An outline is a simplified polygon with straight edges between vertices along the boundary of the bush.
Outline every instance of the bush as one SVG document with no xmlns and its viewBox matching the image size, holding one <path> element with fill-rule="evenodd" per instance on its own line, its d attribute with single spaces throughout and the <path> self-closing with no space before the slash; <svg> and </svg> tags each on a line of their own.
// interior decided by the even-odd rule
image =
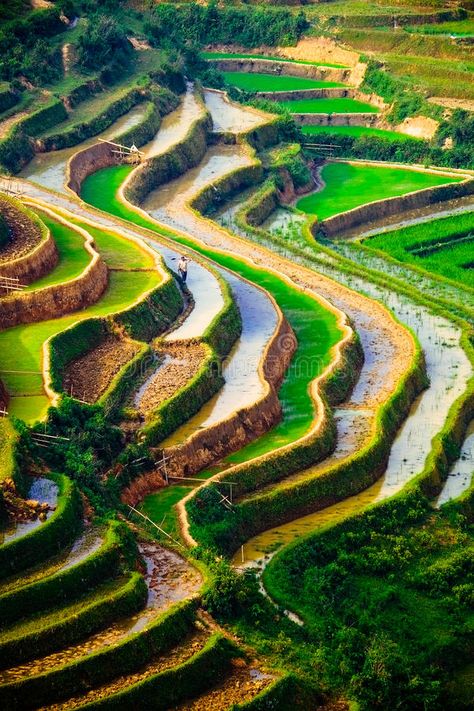
<svg viewBox="0 0 474 711">
<path fill-rule="evenodd" d="M 178 6 L 165 3 L 159 4 L 154 7 L 150 20 L 144 28 L 152 44 L 159 47 L 176 46 L 183 46 L 189 43 L 199 46 L 222 43 L 236 43 L 249 47 L 257 47 L 261 45 L 294 45 L 308 26 L 304 13 L 295 14 L 286 9 L 280 9 L 264 7 L 218 7 L 216 0 L 211 0 L 208 5 L 201 5 L 193 2 Z"/>
<path fill-rule="evenodd" d="M 5 220 L 0 213 L 0 248 L 4 247 L 8 243 L 10 238 L 10 234 L 8 226 Z"/>
<path fill-rule="evenodd" d="M 98 15 L 88 20 L 87 25 L 79 40 L 78 47 L 78 61 L 85 69 L 92 70 L 102 69 L 113 62 L 117 65 L 125 66 L 130 62 L 133 51 L 132 46 L 123 30 L 113 18 L 102 15 Z"/>
</svg>

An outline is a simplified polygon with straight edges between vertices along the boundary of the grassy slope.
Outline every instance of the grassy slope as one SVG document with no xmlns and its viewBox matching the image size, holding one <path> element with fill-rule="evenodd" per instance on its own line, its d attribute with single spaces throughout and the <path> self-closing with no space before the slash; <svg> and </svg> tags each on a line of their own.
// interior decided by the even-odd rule
<svg viewBox="0 0 474 711">
<path fill-rule="evenodd" d="M 245 91 L 256 92 L 281 91 L 290 91 L 320 88 L 343 87 L 342 83 L 320 81 L 297 77 L 260 73 L 224 72 L 227 83 L 237 87 Z"/>
<path fill-rule="evenodd" d="M 321 220 L 370 202 L 390 197 L 402 195 L 413 191 L 455 181 L 448 177 L 399 168 L 359 165 L 344 163 L 329 163 L 323 167 L 322 176 L 326 186 L 319 192 L 311 194 L 299 200 L 297 204 L 297 208 L 309 214 L 315 214 Z"/>
<path fill-rule="evenodd" d="M 446 245 L 438 251 L 425 256 L 420 256 L 411 253 L 410 249 L 415 245 L 421 245 L 425 242 L 430 242 L 435 238 L 441 240 L 450 236 L 474 233 L 474 212 L 437 219 L 427 223 L 410 226 L 384 234 L 377 235 L 364 242 L 369 247 L 382 250 L 399 260 L 442 275 L 474 288 L 474 270 L 462 268 L 462 264 L 474 260 L 474 247 L 472 242 L 453 246 Z"/>
<path fill-rule="evenodd" d="M 378 113 L 379 111 L 376 107 L 370 104 L 349 98 L 329 98 L 327 99 L 309 99 L 282 101 L 281 105 L 288 109 L 292 113 Z"/>
<path fill-rule="evenodd" d="M 419 140 L 411 136 L 393 131 L 361 126 L 303 126 L 301 129 L 304 135 L 314 136 L 324 134 L 352 136 L 354 137 L 369 136 L 373 136 L 383 138 L 392 141 L 408 141 Z"/>
<path fill-rule="evenodd" d="M 0 480 L 7 478 L 12 476 L 14 469 L 13 444 L 16 437 L 14 429 L 10 421 L 6 418 L 0 418 Z"/>
<path fill-rule="evenodd" d="M 83 185 L 82 198 L 100 208 L 158 232 L 165 233 L 182 243 L 195 247 L 200 252 L 264 288 L 273 295 L 292 326 L 298 339 L 298 348 L 293 360 L 311 364 L 312 368 L 305 368 L 302 373 L 290 368 L 279 392 L 284 414 L 283 421 L 269 432 L 229 458 L 232 461 L 245 461 L 300 437 L 308 430 L 314 415 L 313 406 L 308 390 L 309 384 L 330 363 L 330 350 L 341 337 L 335 316 L 308 295 L 302 294 L 288 286 L 285 281 L 264 270 L 246 264 L 230 256 L 217 253 L 211 249 L 193 244 L 192 239 L 174 235 L 166 230 L 160 230 L 153 221 L 128 208 L 117 200 L 116 191 L 130 170 L 130 166 L 120 166 L 105 169 L 90 176 Z"/>
</svg>

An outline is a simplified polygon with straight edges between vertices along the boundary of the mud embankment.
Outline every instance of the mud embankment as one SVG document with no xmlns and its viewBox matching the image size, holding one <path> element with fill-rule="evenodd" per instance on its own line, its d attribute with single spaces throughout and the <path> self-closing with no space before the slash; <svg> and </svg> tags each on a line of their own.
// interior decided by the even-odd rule
<svg viewBox="0 0 474 711">
<path fill-rule="evenodd" d="M 375 126 L 380 117 L 380 114 L 372 112 L 366 113 L 305 113 L 293 114 L 292 116 L 296 124 L 300 126 L 310 125 L 329 126 L 367 126 L 365 127 Z"/>
<path fill-rule="evenodd" d="M 0 276 L 11 278 L 18 278 L 20 283 L 27 285 L 48 274 L 56 265 L 58 261 L 58 252 L 52 235 L 48 232 L 46 239 L 42 240 L 32 251 L 16 259 L 0 264 Z"/>
<path fill-rule="evenodd" d="M 67 175 L 66 186 L 78 195 L 80 195 L 81 187 L 84 180 L 90 175 L 104 168 L 115 165 L 119 162 L 112 146 L 107 143 L 97 143 L 73 155 L 69 161 L 67 167 Z"/>
<path fill-rule="evenodd" d="M 267 431 L 278 422 L 281 416 L 281 407 L 277 392 L 297 345 L 292 329 L 288 322 L 283 317 L 266 351 L 262 367 L 262 374 L 268 385 L 266 394 L 252 405 L 235 412 L 228 418 L 197 432 L 182 444 L 164 449 L 164 455 L 170 458 L 168 464 L 168 474 L 176 477 L 191 476 L 208 466 L 215 463 L 230 453 L 239 449 Z M 122 493 L 122 501 L 134 506 L 147 495 L 165 485 L 160 470 L 156 470 L 145 474 L 134 481 Z"/>
<path fill-rule="evenodd" d="M 212 60 L 213 65 L 221 71 L 226 72 L 260 73 L 291 76 L 325 81 L 344 82 L 350 81 L 351 69 L 319 66 L 308 64 L 299 64 L 287 61 L 279 62 L 275 60 L 255 59 L 239 59 L 224 59 Z"/>
<path fill-rule="evenodd" d="M 59 222 L 81 233 L 84 240 L 84 249 L 90 255 L 91 259 L 85 270 L 75 279 L 28 292 L 16 292 L 0 300 L 0 329 L 4 329 L 21 324 L 38 322 L 57 317 L 88 307 L 97 301 L 106 289 L 108 282 L 108 271 L 107 266 L 95 249 L 91 235 L 80 227 L 73 226 L 60 216 L 44 208 L 46 212 Z"/>
</svg>

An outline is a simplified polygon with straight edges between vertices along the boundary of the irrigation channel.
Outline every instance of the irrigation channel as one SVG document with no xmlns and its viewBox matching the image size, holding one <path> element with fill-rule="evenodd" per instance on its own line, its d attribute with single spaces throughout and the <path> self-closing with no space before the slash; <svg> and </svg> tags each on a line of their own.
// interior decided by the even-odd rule
<svg viewBox="0 0 474 711">
<path fill-rule="evenodd" d="M 246 544 L 244 558 L 264 560 L 268 545 L 285 542 L 316 526 L 328 516 L 333 521 L 351 511 L 387 497 L 399 490 L 421 470 L 430 450 L 432 437 L 440 430 L 450 407 L 464 391 L 466 383 L 472 373 L 471 365 L 459 343 L 461 332 L 456 326 L 406 298 L 353 276 L 348 277 L 331 264 L 319 266 L 321 273 L 338 280 L 339 285 L 320 276 L 317 289 L 319 294 L 328 296 L 332 302 L 351 317 L 361 338 L 366 358 L 359 380 L 347 405 L 335 410 L 339 439 L 333 457 L 309 470 L 295 474 L 295 481 L 314 475 L 354 452 L 360 444 L 361 439 L 370 432 L 369 420 L 373 420 L 376 409 L 361 407 L 368 392 L 381 394 L 381 382 L 387 387 L 387 372 L 379 365 L 401 360 L 387 357 L 388 350 L 373 348 L 382 343 L 394 353 L 395 345 L 375 334 L 373 314 L 361 313 L 362 293 L 369 296 L 372 310 L 377 301 L 387 305 L 399 319 L 415 332 L 425 355 L 430 386 L 415 402 L 393 445 L 384 477 L 371 488 L 341 504 L 265 534 Z M 197 239 L 206 245 L 200 249 L 217 261 L 229 261 L 229 255 L 224 259 L 216 248 L 248 259 L 258 264 L 266 258 L 255 245 L 247 245 L 193 212 L 188 205 L 194 195 L 204 186 L 229 172 L 229 166 L 249 164 L 250 159 L 242 147 L 216 145 L 210 148 L 201 164 L 172 183 L 150 194 L 143 206 L 159 223 L 192 235 L 192 240 L 181 237 L 182 243 L 193 244 Z M 224 125 L 222 114 L 225 109 L 224 101 L 217 101 L 218 125 Z M 358 423 L 364 421 L 356 436 L 348 424 L 357 416 Z M 281 268 L 282 261 L 275 257 L 266 262 Z M 230 127 L 236 111 L 235 107 L 225 126 Z M 393 378 L 392 384 L 398 382 L 402 369 Z M 359 314 L 353 306 L 359 301 Z M 380 383 L 372 382 L 379 375 Z M 350 290 L 343 290 L 346 283 Z"/>
</svg>

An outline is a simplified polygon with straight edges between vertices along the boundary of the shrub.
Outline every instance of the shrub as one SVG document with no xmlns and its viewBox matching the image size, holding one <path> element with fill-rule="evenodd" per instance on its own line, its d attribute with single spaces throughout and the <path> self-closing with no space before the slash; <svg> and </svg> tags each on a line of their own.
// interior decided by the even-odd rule
<svg viewBox="0 0 474 711">
<path fill-rule="evenodd" d="M 113 62 L 124 67 L 129 63 L 133 52 L 133 48 L 126 35 L 114 18 L 100 15 L 92 18 L 88 21 L 85 29 L 79 40 L 78 47 L 78 61 L 85 69 L 94 70 L 100 69 Z"/>
</svg>

